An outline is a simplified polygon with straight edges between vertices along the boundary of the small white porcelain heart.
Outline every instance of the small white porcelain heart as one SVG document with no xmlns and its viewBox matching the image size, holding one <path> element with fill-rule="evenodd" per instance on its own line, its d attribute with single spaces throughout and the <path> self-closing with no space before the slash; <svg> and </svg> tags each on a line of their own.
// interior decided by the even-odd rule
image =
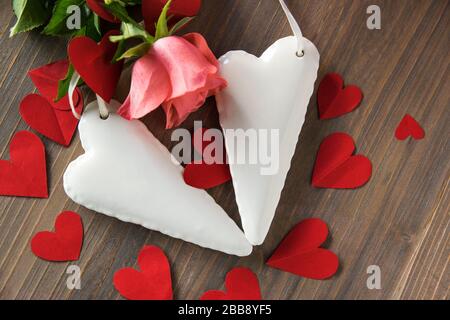
<svg viewBox="0 0 450 320">
<path fill-rule="evenodd" d="M 163 233 L 208 248 L 239 256 L 246 256 L 251 253 L 252 247 L 236 224 L 205 191 L 195 189 L 186 185 L 182 176 L 183 168 L 174 160 L 169 152 L 147 129 L 140 121 L 128 121 L 113 113 L 106 121 L 99 118 L 97 102 L 93 102 L 86 108 L 79 125 L 80 137 L 85 153 L 70 164 L 64 175 L 64 187 L 67 194 L 73 201 L 95 211 Z M 117 108 L 119 103 L 113 102 L 113 108 Z"/>
<path fill-rule="evenodd" d="M 308 105 L 313 92 L 319 66 L 320 54 L 312 42 L 303 37 L 304 56 L 300 57 L 296 54 L 298 49 L 298 38 L 291 36 L 279 40 L 269 47 L 260 58 L 242 51 L 232 51 L 226 54 L 220 59 L 222 76 L 228 81 L 228 87 L 216 96 L 220 117 L 220 122 L 223 130 L 234 129 L 253 130 L 258 129 L 279 130 L 279 169 L 275 175 L 261 175 L 262 165 L 231 163 L 230 165 L 237 202 L 245 234 L 248 240 L 255 246 L 263 243 L 273 219 L 303 124 Z M 228 153 L 237 153 L 234 149 L 235 143 L 225 136 Z"/>
</svg>

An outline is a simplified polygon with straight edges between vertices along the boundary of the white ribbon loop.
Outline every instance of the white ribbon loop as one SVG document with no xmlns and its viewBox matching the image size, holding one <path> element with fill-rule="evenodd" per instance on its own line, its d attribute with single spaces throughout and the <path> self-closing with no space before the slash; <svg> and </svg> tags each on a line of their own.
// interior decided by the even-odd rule
<svg viewBox="0 0 450 320">
<path fill-rule="evenodd" d="M 100 117 L 101 119 L 106 120 L 109 116 L 109 111 L 107 105 L 107 104 L 100 96 L 96 94 L 97 101 L 99 109 Z"/>
<path fill-rule="evenodd" d="M 69 89 L 68 93 L 69 97 L 69 101 L 72 112 L 75 118 L 80 119 L 81 117 L 76 110 L 74 103 L 73 98 L 74 93 L 77 87 L 78 83 L 80 79 L 81 78 L 79 74 L 75 71 L 72 77 L 69 85 Z M 107 103 L 98 95 L 96 95 L 97 100 L 99 109 L 100 117 L 105 120 L 109 117 L 109 111 L 107 105 Z"/>
<path fill-rule="evenodd" d="M 73 114 L 75 118 L 80 119 L 81 117 L 76 110 L 75 107 L 73 99 L 73 96 L 76 89 L 79 81 L 80 80 L 80 76 L 75 70 L 70 81 L 68 93 L 69 101 L 70 106 Z"/>
<path fill-rule="evenodd" d="M 303 36 L 302 32 L 299 25 L 284 1 L 285 0 L 279 0 L 280 3 L 286 15 L 292 30 L 297 39 L 298 44 L 296 53 L 298 57 L 302 57 L 304 55 Z"/>
</svg>

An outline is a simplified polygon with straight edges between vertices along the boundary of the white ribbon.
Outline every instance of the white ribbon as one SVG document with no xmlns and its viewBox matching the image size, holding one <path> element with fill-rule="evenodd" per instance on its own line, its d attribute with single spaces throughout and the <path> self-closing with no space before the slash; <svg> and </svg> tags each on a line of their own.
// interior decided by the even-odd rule
<svg viewBox="0 0 450 320">
<path fill-rule="evenodd" d="M 73 96 L 76 89 L 79 81 L 80 80 L 80 76 L 75 70 L 74 73 L 70 81 L 68 94 L 69 96 L 69 101 L 72 112 L 75 118 L 80 119 L 81 117 L 78 113 L 75 108 L 75 105 L 73 100 Z M 109 116 L 109 111 L 107 107 L 107 103 L 98 95 L 96 95 L 97 100 L 99 109 L 100 117 L 103 119 L 107 119 Z"/>
<path fill-rule="evenodd" d="M 98 103 L 99 111 L 101 119 L 106 120 L 109 116 L 109 111 L 107 107 L 107 103 L 98 95 L 96 94 L 97 101 Z"/>
<path fill-rule="evenodd" d="M 80 116 L 76 110 L 75 107 L 73 99 L 73 96 L 78 84 L 78 83 L 80 79 L 80 76 L 75 70 L 70 81 L 68 93 L 69 97 L 69 101 L 72 112 L 75 118 L 80 119 Z"/>
<path fill-rule="evenodd" d="M 303 35 L 299 25 L 284 1 L 285 0 L 279 0 L 280 3 L 286 15 L 292 30 L 297 39 L 297 53 L 296 51 L 297 56 L 302 57 L 304 54 Z"/>
</svg>

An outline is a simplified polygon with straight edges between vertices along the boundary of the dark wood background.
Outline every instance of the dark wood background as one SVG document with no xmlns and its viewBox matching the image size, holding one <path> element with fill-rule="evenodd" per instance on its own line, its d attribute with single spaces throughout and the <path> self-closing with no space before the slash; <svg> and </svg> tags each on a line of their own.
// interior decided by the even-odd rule
<svg viewBox="0 0 450 320">
<path fill-rule="evenodd" d="M 319 79 L 329 72 L 340 72 L 348 82 L 360 85 L 366 97 L 358 111 L 334 120 L 318 121 L 316 98 L 312 99 L 293 163 L 271 230 L 263 246 L 256 248 L 251 256 L 241 259 L 209 250 L 89 211 L 71 202 L 62 189 L 62 175 L 69 162 L 83 152 L 77 135 L 67 150 L 43 137 L 47 150 L 50 198 L 43 200 L 0 197 L 0 299 L 120 299 L 111 282 L 114 272 L 124 266 L 134 266 L 138 252 L 146 244 L 158 245 L 166 252 L 171 263 L 175 299 L 198 299 L 205 290 L 223 288 L 225 273 L 235 266 L 248 266 L 258 274 L 264 299 L 448 299 L 449 279 L 449 230 L 450 114 L 449 109 L 450 9 L 448 0 L 429 0 L 363 1 L 289 0 L 288 4 L 300 22 L 305 35 L 317 45 L 322 57 Z M 8 32 L 14 21 L 9 0 L 0 0 L 0 148 L 2 160 L 9 157 L 8 143 L 15 132 L 29 128 L 20 118 L 18 108 L 21 99 L 35 89 L 26 74 L 29 69 L 65 57 L 65 40 L 46 38 L 35 32 L 8 39 Z M 277 0 L 205 0 L 200 16 L 189 28 L 204 33 L 217 57 L 232 49 L 242 49 L 258 55 L 275 40 L 291 32 Z M 264 262 L 291 227 L 307 217 L 320 217 L 330 225 L 331 238 L 326 245 L 340 256 L 340 271 L 328 281 L 308 280 L 266 267 Z M 353 135 L 359 152 L 370 157 L 374 166 L 373 178 L 364 188 L 351 191 L 323 190 L 311 188 L 310 181 L 316 151 L 323 138 L 338 130 Z M 69 291 L 66 286 L 66 268 L 71 263 L 50 263 L 37 259 L 30 251 L 29 241 L 37 231 L 52 229 L 55 217 L 61 210 L 74 210 L 82 215 L 85 228 L 85 240 L 81 257 L 77 263 L 82 269 L 82 290 Z M 426 140 L 401 142 L 394 139 L 394 129 L 406 113 L 410 113 L 425 127 Z M 228 184 L 210 191 L 212 195 L 227 212 L 239 222 L 232 185 Z M 170 132 L 163 129 L 164 115 L 158 110 L 144 121 L 169 148 Z M 218 126 L 217 113 L 213 99 L 185 123 L 186 128 L 192 127 L 194 119 L 207 119 L 207 125 Z M 382 31 L 369 31 L 366 26 L 366 8 L 375 2 L 382 8 Z M 382 273 L 382 290 L 368 290 L 366 269 L 369 265 L 380 265 Z"/>
</svg>

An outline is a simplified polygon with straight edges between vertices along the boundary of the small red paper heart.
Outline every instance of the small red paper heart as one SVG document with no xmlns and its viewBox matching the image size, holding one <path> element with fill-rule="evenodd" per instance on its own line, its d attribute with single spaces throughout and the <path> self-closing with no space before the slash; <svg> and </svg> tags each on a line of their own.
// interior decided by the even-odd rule
<svg viewBox="0 0 450 320">
<path fill-rule="evenodd" d="M 121 269 L 114 274 L 113 282 L 116 289 L 124 298 L 131 300 L 173 300 L 173 294 L 170 267 L 167 257 L 161 249 L 155 246 L 145 246 L 138 255 L 138 264 L 141 270 L 140 272 L 132 268 L 127 268 Z"/>
<path fill-rule="evenodd" d="M 78 260 L 82 246 L 83 240 L 83 226 L 81 218 L 77 213 L 69 211 L 60 213 L 55 222 L 55 232 L 46 231 L 37 233 L 33 238 L 31 242 L 31 249 L 34 254 L 40 258 L 49 261 L 63 262 L 64 261 L 74 261 Z"/>
<path fill-rule="evenodd" d="M 195 188 L 200 189 L 210 189 L 223 184 L 231 180 L 231 174 L 228 165 L 224 164 L 209 164 L 203 163 L 197 164 L 193 163 L 187 165 L 184 171 L 183 176 L 185 183 Z"/>
<path fill-rule="evenodd" d="M 108 38 L 112 35 L 117 35 L 118 31 L 110 31 L 104 36 L 99 44 L 88 37 L 83 36 L 72 39 L 68 46 L 68 54 L 71 62 L 78 73 L 88 86 L 105 101 L 109 102 L 114 95 L 116 87 L 120 77 L 123 65 L 123 61 L 112 63 L 113 58 L 117 49 L 117 44 L 110 42 Z"/>
<path fill-rule="evenodd" d="M 361 89 L 355 85 L 350 85 L 344 88 L 344 82 L 341 76 L 336 73 L 330 73 L 324 77 L 319 86 L 318 93 L 318 103 L 320 119 L 322 120 L 335 118 L 348 113 L 352 111 L 358 107 L 363 99 L 363 95 Z"/>
<path fill-rule="evenodd" d="M 35 94 L 30 94 L 21 101 L 19 112 L 23 119 L 30 127 L 50 139 L 64 146 L 68 146 L 69 145 L 76 130 L 79 120 L 74 117 L 71 111 L 64 111 L 53 108 L 47 100 L 39 95 Z M 83 108 L 82 99 L 80 99 L 80 103 L 76 106 L 76 110 L 80 115 Z"/>
<path fill-rule="evenodd" d="M 407 139 L 410 136 L 414 138 L 416 140 L 420 140 L 424 138 L 425 136 L 425 131 L 420 125 L 411 115 L 408 114 L 407 113 L 398 126 L 396 130 L 395 135 L 397 139 L 402 141 Z"/>
<path fill-rule="evenodd" d="M 120 23 L 120 20 L 118 19 L 107 10 L 104 6 L 104 1 L 102 0 L 86 0 L 87 6 L 94 12 L 103 19 L 109 22 L 114 23 Z"/>
<path fill-rule="evenodd" d="M 206 137 L 205 132 L 209 129 L 203 128 L 195 130 L 192 138 L 192 142 L 195 150 L 203 156 L 207 147 L 214 143 L 211 150 L 213 159 L 205 159 L 200 163 L 191 163 L 186 166 L 183 176 L 186 183 L 187 184 L 195 188 L 202 189 L 210 189 L 226 183 L 232 179 L 229 166 L 226 162 L 226 152 L 223 141 L 222 144 L 222 151 L 223 157 L 220 161 L 223 163 L 214 163 L 215 152 L 217 152 L 217 148 L 221 148 L 214 139 L 218 137 L 213 137 L 212 141 L 208 141 L 210 137 Z"/>
<path fill-rule="evenodd" d="M 339 264 L 338 257 L 331 251 L 319 247 L 327 239 L 328 231 L 327 225 L 321 219 L 307 219 L 295 226 L 285 238 L 267 262 L 268 266 L 308 278 L 318 280 L 326 279 L 331 277 L 337 272 Z"/>
<path fill-rule="evenodd" d="M 32 81 L 39 91 L 42 96 L 55 108 L 59 110 L 71 110 L 69 100 L 67 95 L 57 102 L 55 100 L 58 94 L 58 81 L 64 79 L 68 70 L 69 66 L 68 60 L 60 60 L 29 71 L 28 74 Z M 73 95 L 74 104 L 77 105 L 82 98 L 81 92 L 78 88 Z"/>
<path fill-rule="evenodd" d="M 325 138 L 320 147 L 318 153 L 312 179 L 312 186 L 320 188 L 351 189 L 360 187 L 364 185 L 369 181 L 372 174 L 372 165 L 370 161 L 367 157 L 360 155 L 351 156 L 355 150 L 355 145 L 352 137 L 344 133 L 336 133 Z"/>
<path fill-rule="evenodd" d="M 48 198 L 45 148 L 39 137 L 32 133 L 27 131 L 19 131 L 12 139 L 10 145 L 10 161 L 0 160 L 0 195 L 25 197 Z"/>
<path fill-rule="evenodd" d="M 226 291 L 213 290 L 205 292 L 199 300 L 261 300 L 261 294 L 258 280 L 257 276 L 249 269 L 240 267 L 242 268 L 235 268 L 229 272 L 226 277 L 225 284 Z"/>
<path fill-rule="evenodd" d="M 168 16 L 171 17 L 170 22 L 171 27 L 182 19 L 186 17 L 191 17 L 196 16 L 200 9 L 202 1 L 200 0 L 172 0 L 168 13 Z M 167 0 L 142 0 L 142 13 L 144 18 L 145 26 L 147 30 L 150 34 L 154 34 L 156 22 L 157 22 L 163 8 L 167 2 Z"/>
</svg>

